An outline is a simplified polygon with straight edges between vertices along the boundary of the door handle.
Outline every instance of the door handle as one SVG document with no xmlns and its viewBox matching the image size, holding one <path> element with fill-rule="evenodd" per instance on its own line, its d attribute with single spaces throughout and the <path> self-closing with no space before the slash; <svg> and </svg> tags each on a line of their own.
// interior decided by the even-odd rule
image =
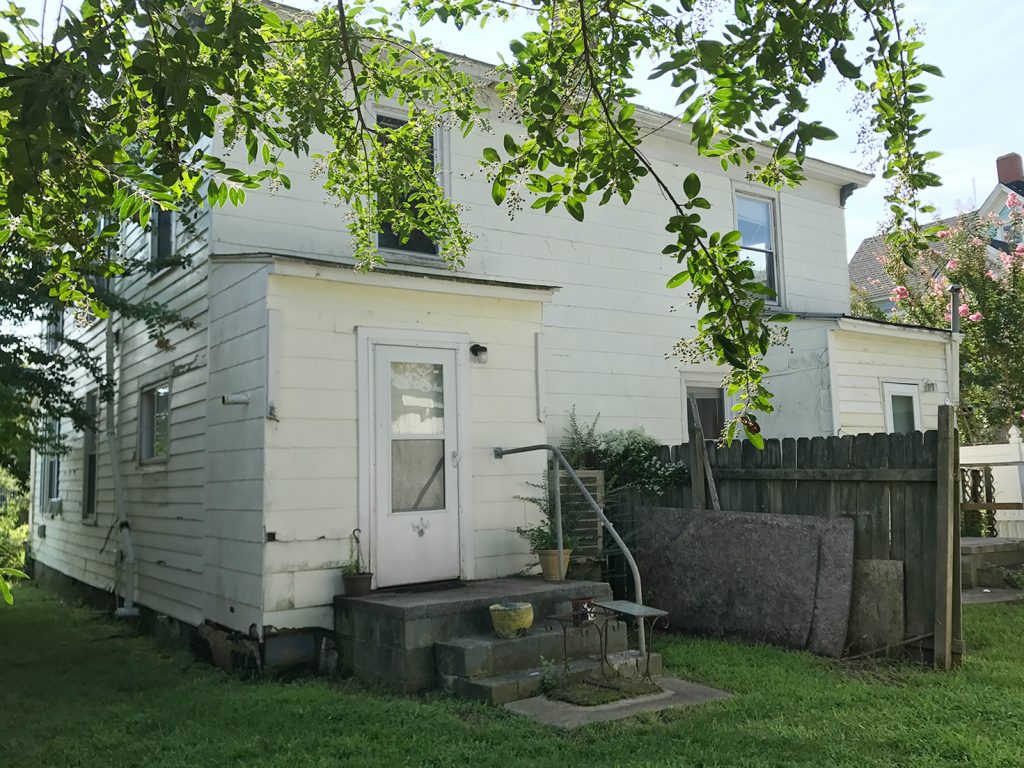
<svg viewBox="0 0 1024 768">
<path fill-rule="evenodd" d="M 458 467 L 461 461 L 461 455 L 457 450 L 453 450 L 451 455 L 453 466 Z"/>
</svg>

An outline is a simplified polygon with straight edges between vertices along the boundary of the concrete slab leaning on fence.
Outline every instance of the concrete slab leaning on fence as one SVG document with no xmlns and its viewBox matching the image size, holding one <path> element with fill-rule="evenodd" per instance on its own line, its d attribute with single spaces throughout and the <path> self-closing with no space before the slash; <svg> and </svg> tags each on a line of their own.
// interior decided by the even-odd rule
<svg viewBox="0 0 1024 768">
<path fill-rule="evenodd" d="M 645 508 L 638 519 L 636 537 L 645 589 L 653 602 L 669 612 L 673 627 L 687 631 L 716 635 L 736 635 L 835 657 L 841 656 L 846 642 L 853 576 L 854 523 L 850 519 L 664 508 Z"/>
</svg>

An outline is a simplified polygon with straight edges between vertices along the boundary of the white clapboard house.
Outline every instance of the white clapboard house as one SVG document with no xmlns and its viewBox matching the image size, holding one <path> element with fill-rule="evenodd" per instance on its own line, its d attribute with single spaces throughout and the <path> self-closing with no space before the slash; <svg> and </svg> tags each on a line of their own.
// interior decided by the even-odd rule
<svg viewBox="0 0 1024 768">
<path fill-rule="evenodd" d="M 113 590 L 122 571 L 111 457 L 119 464 L 134 564 L 129 593 L 136 604 L 189 625 L 209 624 L 260 636 L 275 629 L 332 627 L 332 600 L 341 590 L 340 566 L 350 555 L 350 533 L 358 527 L 378 588 L 454 579 L 477 580 L 517 573 L 532 559 L 512 529 L 537 513 L 521 496 L 542 474 L 545 458 L 538 452 L 495 459 L 492 448 L 559 441 L 572 405 L 582 418 L 600 414 L 602 428 L 642 427 L 668 445 L 687 441 L 687 395 L 696 396 L 707 433 L 719 429 L 729 406 L 721 388 L 722 371 L 712 365 L 682 366 L 668 354 L 696 322 L 685 292 L 664 287 L 679 265 L 661 254 L 670 207 L 648 180 L 638 187 L 629 206 L 589 207 L 585 222 L 526 208 L 513 219 L 494 204 L 478 162 L 484 148 L 522 130 L 494 109 L 494 135 L 437 132 L 434 147 L 444 189 L 462 205 L 476 239 L 464 270 L 447 270 L 429 242 L 380 240 L 388 266 L 366 274 L 355 271 L 343 217 L 309 176 L 311 160 L 290 163 L 291 190 L 250 192 L 244 207 L 202 211 L 190 233 L 171 213 L 156 214 L 151 232 L 124 233 L 124 247 L 163 257 L 170 248 L 190 251 L 193 265 L 126 282 L 119 290 L 175 308 L 195 322 L 156 346 L 141 325 L 114 318 L 76 327 L 69 313 L 65 328 L 102 351 L 111 340 L 117 386 L 114 446 L 104 434 L 70 434 L 70 454 L 34 457 L 31 549 L 38 569 L 54 571 L 100 589 Z M 671 186 L 698 170 L 713 208 L 705 214 L 708 228 L 742 231 L 748 254 L 778 293 L 780 307 L 799 316 L 770 360 L 777 412 L 762 423 L 769 436 L 808 436 L 932 428 L 950 382 L 949 334 L 850 319 L 843 201 L 870 176 L 810 158 L 803 187 L 778 191 L 751 184 L 742 172 L 696 156 L 685 126 L 666 126 L 644 142 L 648 155 Z M 105 418 L 105 408 L 84 372 L 76 392 Z M 654 128 L 665 116 L 640 109 L 636 117 Z M 380 105 L 375 116 L 401 119 L 401 112 Z"/>
</svg>

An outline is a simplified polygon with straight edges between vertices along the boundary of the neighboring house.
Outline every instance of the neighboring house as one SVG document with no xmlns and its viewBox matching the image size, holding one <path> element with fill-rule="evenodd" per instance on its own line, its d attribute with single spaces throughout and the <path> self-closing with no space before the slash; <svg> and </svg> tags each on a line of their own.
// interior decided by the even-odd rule
<svg viewBox="0 0 1024 768">
<path fill-rule="evenodd" d="M 339 567 L 349 557 L 351 532 L 358 527 L 378 587 L 453 579 L 479 579 L 517 573 L 532 559 L 512 529 L 537 513 L 518 499 L 543 472 L 544 457 L 536 452 L 496 460 L 491 449 L 559 441 L 572 405 L 583 418 L 600 413 L 603 427 L 643 427 L 663 443 L 682 443 L 688 437 L 687 395 L 696 395 L 708 434 L 720 428 L 730 406 L 714 365 L 681 366 L 668 355 L 677 340 L 692 334 L 697 315 L 684 292 L 663 287 L 679 266 L 661 254 L 670 207 L 648 179 L 638 186 L 629 205 L 589 206 L 585 222 L 526 208 L 512 219 L 493 203 L 477 158 L 503 134 L 521 131 L 501 115 L 494 92 L 483 93 L 493 106 L 495 135 L 439 132 L 434 140 L 444 188 L 462 204 L 477 238 L 463 271 L 446 270 L 428 241 L 402 246 L 381 235 L 388 267 L 364 274 L 354 270 L 343 218 L 309 175 L 312 159 L 292 163 L 290 190 L 250 192 L 245 207 L 202 211 L 190 232 L 162 213 L 149 233 L 125 233 L 125 247 L 132 252 L 188 249 L 193 265 L 122 285 L 128 294 L 163 302 L 195 321 L 156 347 L 139 323 L 97 321 L 74 332 L 97 349 L 114 344 L 116 450 L 136 563 L 132 570 L 118 556 L 110 453 L 106 434 L 71 435 L 68 456 L 34 458 L 32 546 L 36 564 L 108 590 L 121 578 L 140 604 L 189 624 L 208 622 L 259 636 L 276 629 L 332 627 L 332 598 L 341 591 Z M 770 355 L 777 413 L 763 419 L 765 434 L 804 436 L 935 427 L 935 405 L 946 400 L 948 333 L 850 320 L 843 201 L 869 175 L 808 158 L 802 187 L 777 191 L 747 182 L 744 173 L 695 154 L 687 128 L 672 125 L 645 140 L 645 150 L 671 186 L 696 169 L 713 207 L 705 216 L 708 228 L 742 231 L 747 252 L 779 294 L 779 306 L 800 316 L 790 327 L 789 343 Z M 77 391 L 99 412 L 106 411 L 83 373 Z M 638 109 L 637 119 L 652 127 L 666 122 L 663 115 Z M 380 105 L 374 119 L 400 119 L 400 113 Z"/>
<path fill-rule="evenodd" d="M 851 286 L 862 291 L 868 301 L 882 311 L 888 313 L 893 309 L 892 292 L 895 286 L 883 267 L 886 256 L 886 248 L 882 234 L 863 239 L 849 263 L 849 277 Z M 997 184 L 978 209 L 938 220 L 934 224 L 946 227 L 955 226 L 964 214 L 984 217 L 994 214 L 1007 223 L 1009 211 L 1006 201 L 1008 194 L 1012 192 L 1024 197 L 1024 163 L 1020 154 L 1010 153 L 996 159 Z M 1003 229 L 992 232 L 989 254 L 994 267 L 998 269 L 998 254 L 1006 248 L 1007 235 Z M 908 275 L 909 286 L 918 289 L 924 287 L 929 279 L 937 276 L 937 272 L 930 275 L 912 273 Z M 940 253 L 945 252 L 945 242 L 940 241 L 933 244 L 932 248 Z"/>
</svg>

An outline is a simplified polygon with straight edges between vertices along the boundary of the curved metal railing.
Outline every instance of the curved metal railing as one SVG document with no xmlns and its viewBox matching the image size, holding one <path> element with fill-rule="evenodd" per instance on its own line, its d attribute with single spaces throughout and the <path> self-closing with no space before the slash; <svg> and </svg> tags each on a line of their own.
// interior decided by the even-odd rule
<svg viewBox="0 0 1024 768">
<path fill-rule="evenodd" d="M 641 579 L 635 559 L 627 546 L 613 525 L 572 467 L 567 461 L 559 448 L 548 444 L 540 444 L 523 447 L 506 449 L 494 447 L 494 457 L 500 459 L 508 455 L 530 452 L 545 451 L 551 454 L 551 502 L 554 507 L 554 517 L 556 537 L 558 574 L 562 579 L 563 569 L 563 537 L 560 492 L 560 484 L 558 480 L 558 467 L 564 469 L 597 516 L 602 525 L 623 554 L 632 573 L 636 603 L 643 605 L 643 597 Z M 641 620 L 638 625 L 638 642 L 640 653 L 646 653 L 646 642 L 644 625 Z"/>
</svg>

